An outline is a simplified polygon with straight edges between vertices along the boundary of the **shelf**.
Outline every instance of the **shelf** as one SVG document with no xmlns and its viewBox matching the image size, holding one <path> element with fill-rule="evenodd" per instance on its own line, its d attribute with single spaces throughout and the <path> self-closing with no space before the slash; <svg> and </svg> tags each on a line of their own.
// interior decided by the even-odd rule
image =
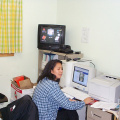
<svg viewBox="0 0 120 120">
<path fill-rule="evenodd" d="M 38 52 L 39 50 L 38 55 L 38 76 L 39 76 L 42 70 L 42 66 L 43 54 L 45 53 L 49 53 L 58 55 L 58 59 L 61 60 L 67 60 L 68 58 L 72 59 L 77 58 L 82 58 L 83 56 L 83 54 L 75 54 L 73 53 L 69 54 L 57 52 L 52 51 L 48 50 L 43 50 L 39 49 Z"/>
<path fill-rule="evenodd" d="M 70 58 L 82 58 L 83 56 L 83 54 L 77 54 L 71 53 L 69 54 L 57 52 L 46 50 L 39 50 L 39 52 L 48 53 L 56 54 L 57 55 L 64 56 Z"/>
</svg>

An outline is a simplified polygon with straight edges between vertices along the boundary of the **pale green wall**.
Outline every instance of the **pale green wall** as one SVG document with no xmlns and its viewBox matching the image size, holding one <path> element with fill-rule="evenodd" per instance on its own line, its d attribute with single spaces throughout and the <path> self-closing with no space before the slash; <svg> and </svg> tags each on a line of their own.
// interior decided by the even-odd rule
<svg viewBox="0 0 120 120">
<path fill-rule="evenodd" d="M 76 51 L 80 51 L 83 53 L 86 58 L 93 60 L 93 62 L 96 66 L 97 70 L 112 75 L 119 76 L 120 78 L 120 55 L 119 50 L 120 52 L 120 1 L 118 0 L 58 0 L 57 15 L 57 23 L 66 25 L 66 44 L 67 44 L 71 45 L 72 49 Z M 87 43 L 81 43 L 82 28 L 85 27 L 89 28 L 89 42 Z"/>
<path fill-rule="evenodd" d="M 37 28 L 38 24 L 43 23 L 41 24 L 48 23 L 52 23 L 50 24 L 56 23 L 56 14 L 57 4 L 57 0 L 23 0 L 23 52 L 19 54 L 18 53 L 13 57 L 0 57 L 0 93 L 4 93 L 9 99 L 10 101 L 10 95 L 11 91 L 10 88 L 11 84 L 10 83 L 12 78 L 17 76 L 24 75 L 28 76 L 31 80 L 32 82 L 36 82 L 37 81 L 38 71 L 38 58 L 37 39 Z"/>
<path fill-rule="evenodd" d="M 66 44 L 70 44 L 73 50 L 79 50 L 83 53 L 86 58 L 92 59 L 95 64 L 97 69 L 103 72 L 108 73 L 114 75 L 120 76 L 119 71 L 120 63 L 119 65 L 120 57 L 119 53 L 120 49 L 120 33 L 119 35 L 120 27 L 120 17 L 119 13 L 120 9 L 120 2 L 117 0 L 80 0 L 27 0 L 23 0 L 23 51 L 21 54 L 17 54 L 13 57 L 0 57 L 0 92 L 5 94 L 10 99 L 10 81 L 14 76 L 24 75 L 29 76 L 32 82 L 36 82 L 37 78 L 38 71 L 38 51 L 36 47 L 37 43 L 37 24 L 42 23 L 42 24 L 47 23 L 56 24 L 54 23 L 61 24 L 65 24 L 67 27 L 66 40 Z M 81 43 L 81 33 L 82 27 L 88 27 L 90 30 L 90 36 L 89 43 Z"/>
</svg>

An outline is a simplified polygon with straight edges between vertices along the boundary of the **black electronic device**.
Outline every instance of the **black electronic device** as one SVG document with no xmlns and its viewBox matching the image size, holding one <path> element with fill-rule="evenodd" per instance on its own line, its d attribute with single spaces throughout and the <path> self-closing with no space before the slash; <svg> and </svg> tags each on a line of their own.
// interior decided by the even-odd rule
<svg viewBox="0 0 120 120">
<path fill-rule="evenodd" d="M 81 51 L 74 51 L 75 54 L 81 54 Z"/>
<path fill-rule="evenodd" d="M 53 51 L 61 48 L 59 47 L 65 44 L 65 32 L 66 26 L 64 25 L 46 24 L 38 24 L 38 46 L 37 44 L 38 49 L 53 50 Z"/>
<path fill-rule="evenodd" d="M 67 53 L 68 54 L 73 53 L 73 50 L 71 50 L 71 46 L 67 45 L 61 45 L 60 48 L 55 50 L 55 52 Z"/>
<path fill-rule="evenodd" d="M 80 60 L 80 58 L 73 58 L 73 62 L 74 61 Z"/>
</svg>

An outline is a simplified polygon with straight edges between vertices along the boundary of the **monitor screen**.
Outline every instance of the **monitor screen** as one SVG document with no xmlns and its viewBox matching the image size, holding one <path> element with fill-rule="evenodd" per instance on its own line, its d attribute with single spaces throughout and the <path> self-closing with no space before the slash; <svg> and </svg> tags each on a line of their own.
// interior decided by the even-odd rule
<svg viewBox="0 0 120 120">
<path fill-rule="evenodd" d="M 89 65 L 86 64 L 88 63 L 85 64 L 77 62 L 77 63 L 74 64 L 72 70 L 71 85 L 71 86 L 81 90 L 84 91 L 88 92 L 89 85 L 89 81 L 93 78 L 95 77 L 95 72 L 96 74 L 95 70 L 96 72 L 95 68 Z"/>
<path fill-rule="evenodd" d="M 41 27 L 41 31 L 42 31 L 40 38 L 41 36 L 40 41 L 41 43 L 45 43 L 54 44 L 59 44 L 61 42 L 62 36 L 62 29 L 61 28 L 47 27 Z"/>
<path fill-rule="evenodd" d="M 73 79 L 72 81 L 78 84 L 85 86 L 87 86 L 88 77 L 89 73 L 89 71 L 90 70 L 86 69 L 80 67 L 74 66 Z"/>
</svg>

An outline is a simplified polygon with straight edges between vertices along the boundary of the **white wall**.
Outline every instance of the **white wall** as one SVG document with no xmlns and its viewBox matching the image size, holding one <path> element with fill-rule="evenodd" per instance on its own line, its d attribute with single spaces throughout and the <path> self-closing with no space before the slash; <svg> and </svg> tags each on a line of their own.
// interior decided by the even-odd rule
<svg viewBox="0 0 120 120">
<path fill-rule="evenodd" d="M 57 23 L 66 25 L 66 44 L 67 44 L 71 45 L 72 49 L 76 51 L 81 51 L 84 55 L 84 57 L 93 60 L 93 62 L 96 66 L 97 70 L 112 75 L 119 76 L 120 78 L 120 63 L 119 65 L 120 59 L 120 52 L 119 54 L 120 48 L 120 12 L 119 14 L 120 8 L 120 1 L 118 0 L 58 0 L 58 4 L 57 11 L 58 9 L 57 18 Z M 81 43 L 82 32 L 82 28 L 85 28 L 83 27 L 89 28 L 89 42 L 87 43 Z"/>
<path fill-rule="evenodd" d="M 65 24 L 67 28 L 66 31 L 66 44 L 71 45 L 72 49 L 76 51 L 81 51 L 86 58 L 92 59 L 98 70 L 113 75 L 120 76 L 119 71 L 120 65 L 119 63 L 120 59 L 120 55 L 119 53 L 120 49 L 119 44 L 120 46 L 120 33 L 119 35 L 120 27 L 120 17 L 119 13 L 120 9 L 120 4 L 119 0 L 62 0 L 23 0 L 23 52 L 19 54 L 18 53 L 13 57 L 0 57 L 0 92 L 5 94 L 10 99 L 10 81 L 14 76 L 24 75 L 29 76 L 32 82 L 36 82 L 37 78 L 38 62 L 37 37 L 37 25 L 40 23 L 45 24 L 43 23 L 60 24 Z M 87 27 L 90 29 L 89 34 L 89 43 L 81 43 L 81 33 L 83 27 Z"/>
<path fill-rule="evenodd" d="M 48 23 L 56 23 L 56 14 L 57 0 L 23 0 L 23 52 L 21 53 L 16 53 L 14 57 L 1 57 L 0 60 L 0 93 L 1 93 L 5 94 L 9 99 L 10 97 L 10 80 L 12 80 L 12 78 L 17 76 L 24 75 L 28 76 L 31 80 L 32 82 L 36 82 L 37 81 L 38 69 L 38 58 L 37 39 L 37 28 L 38 24 L 43 23 L 41 24 Z"/>
</svg>

